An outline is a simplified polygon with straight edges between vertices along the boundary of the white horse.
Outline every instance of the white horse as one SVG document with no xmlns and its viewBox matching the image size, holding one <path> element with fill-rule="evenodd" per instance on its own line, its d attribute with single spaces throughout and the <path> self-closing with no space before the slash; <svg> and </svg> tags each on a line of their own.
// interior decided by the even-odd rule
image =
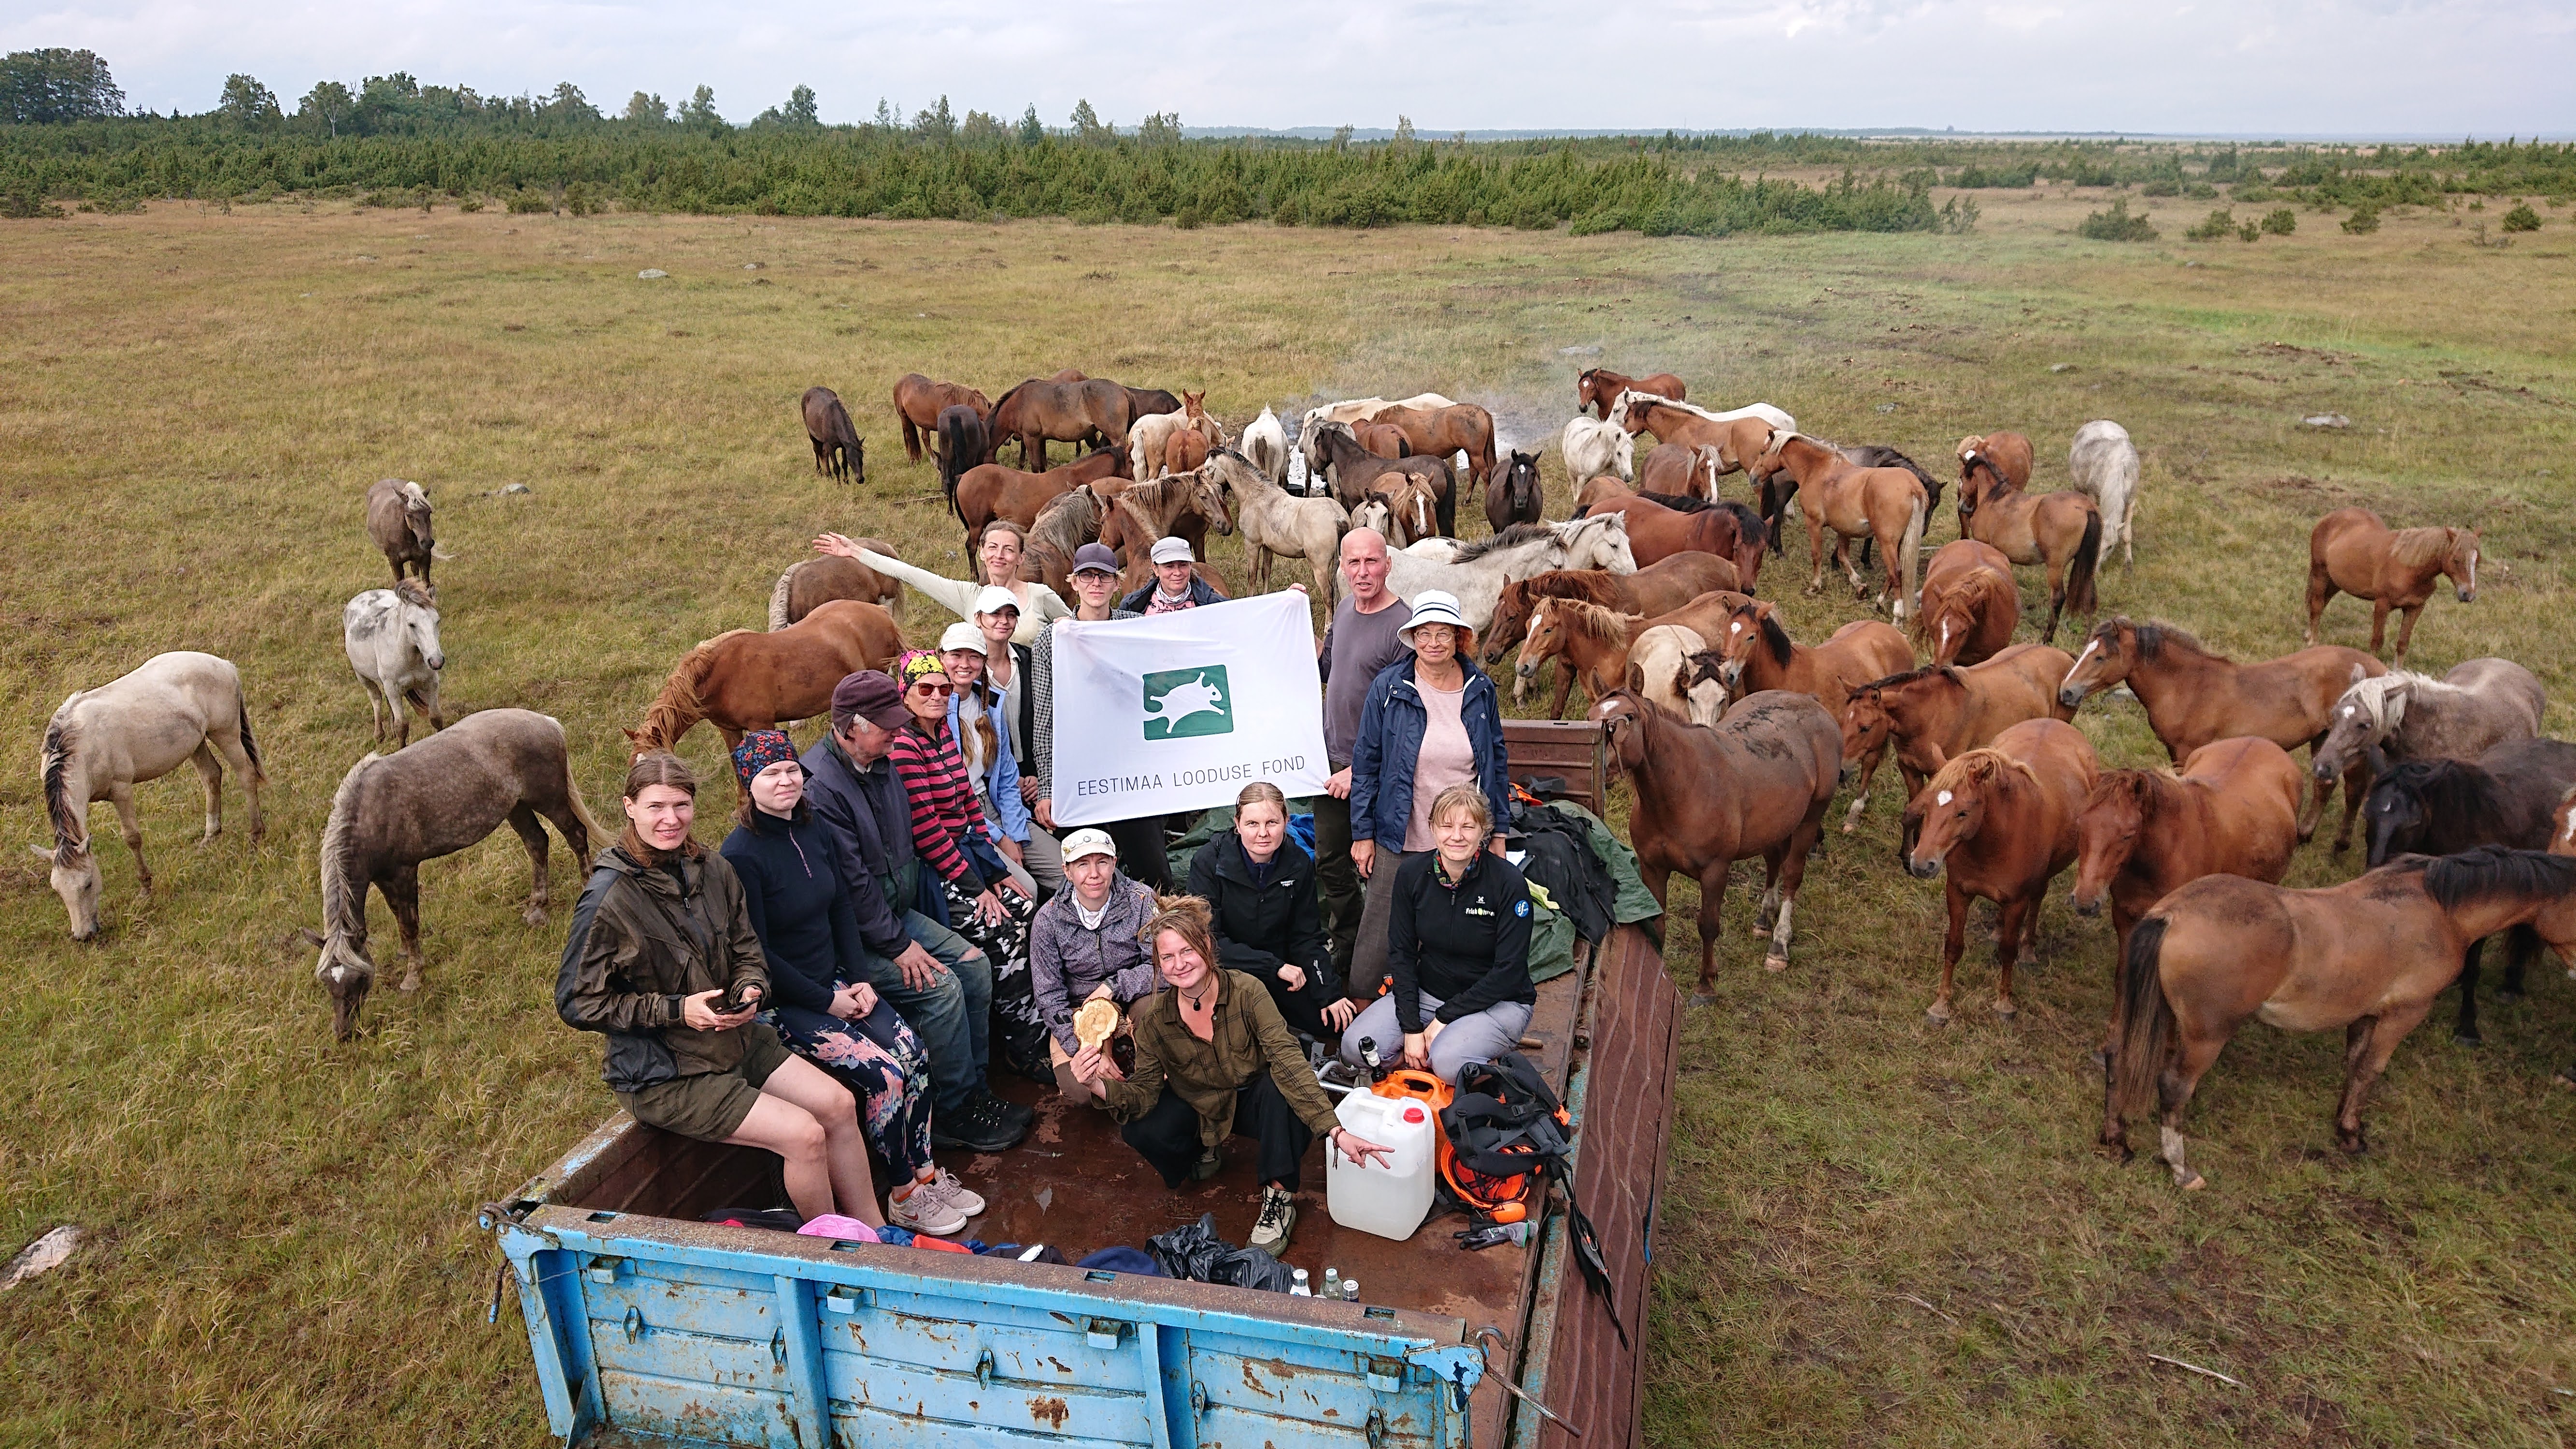
<svg viewBox="0 0 2576 1449">
<path fill-rule="evenodd" d="M 1314 575 L 1315 593 L 1329 611 L 1336 602 L 1337 565 L 1340 540 L 1352 522 L 1340 503 L 1329 497 L 1293 498 L 1249 459 L 1229 449 L 1213 455 L 1203 469 L 1233 490 L 1237 511 L 1237 526 L 1248 554 L 1250 587 L 1257 592 L 1269 591 L 1272 556 L 1304 558 Z"/>
<path fill-rule="evenodd" d="M 1586 415 L 1577 415 L 1566 424 L 1560 436 L 1560 453 L 1569 477 L 1577 485 L 1604 472 L 1614 472 L 1622 481 L 1635 481 L 1634 438 L 1624 426 L 1626 395 L 1622 395 L 1609 420 L 1598 420 Z"/>
<path fill-rule="evenodd" d="M 152 886 L 134 806 L 132 786 L 161 777 L 186 760 L 196 764 L 206 795 L 204 844 L 221 834 L 223 763 L 230 763 L 242 778 L 254 843 L 265 832 L 259 793 L 266 780 L 235 665 L 211 654 L 184 651 L 160 654 L 111 684 L 71 694 L 48 722 L 41 750 L 42 789 L 54 840 L 53 848 L 31 847 L 51 864 L 51 885 L 67 907 L 75 940 L 96 935 L 101 878 L 87 824 L 88 806 L 103 797 L 113 802 L 145 896 Z"/>
<path fill-rule="evenodd" d="M 386 710 L 399 730 L 398 749 L 408 744 L 410 718 L 405 702 L 428 717 L 434 730 L 446 728 L 438 693 L 444 658 L 438 632 L 439 616 L 430 591 L 412 579 L 391 589 L 368 590 L 352 598 L 344 608 L 344 652 L 368 697 L 377 745 L 386 737 Z"/>
<path fill-rule="evenodd" d="M 1239 451 L 1275 485 L 1285 485 L 1289 469 L 1289 450 L 1284 426 L 1273 410 L 1266 405 L 1257 419 L 1246 427 L 1239 439 Z"/>
<path fill-rule="evenodd" d="M 1623 574 L 1637 571 L 1627 535 L 1624 515 L 1612 513 L 1554 524 L 1517 524 L 1497 534 L 1459 546 L 1446 563 L 1400 550 L 1389 552 L 1388 588 L 1408 600 L 1423 589 L 1441 589 L 1453 594 L 1470 629 L 1481 632 L 1489 624 L 1505 584 L 1555 569 L 1600 569 Z"/>
<path fill-rule="evenodd" d="M 1688 690 L 1688 660 L 1708 647 L 1702 635 L 1683 625 L 1660 625 L 1641 631 L 1631 643 L 1629 657 L 1630 672 L 1645 697 L 1701 725 L 1714 725 L 1714 718 L 1699 718 Z M 1722 714 L 1722 695 L 1718 707 Z"/>
<path fill-rule="evenodd" d="M 1309 409 L 1303 416 L 1301 436 L 1320 422 L 1328 421 L 1349 424 L 1374 418 L 1381 412 L 1398 407 L 1432 409 L 1458 406 L 1455 401 L 1439 394 L 1428 392 L 1393 401 L 1377 397 L 1350 400 Z"/>
<path fill-rule="evenodd" d="M 2098 420 L 2085 423 L 2075 434 L 2069 457 L 2070 472 L 2077 489 L 2092 496 L 2099 508 L 2103 529 L 2101 547 L 2104 557 L 2115 542 L 2122 548 L 2124 564 L 2134 567 L 2133 525 L 2136 491 L 2140 475 L 2140 458 L 2126 429 L 2114 421 Z"/>
<path fill-rule="evenodd" d="M 1129 428 L 1128 445 L 1132 476 L 1139 481 L 1161 476 L 1168 470 L 1164 463 L 1165 449 L 1170 437 L 1186 427 L 1186 420 L 1181 412 L 1152 414 L 1136 420 Z"/>
<path fill-rule="evenodd" d="M 1639 394 L 1631 391 L 1621 394 L 1619 405 L 1622 410 L 1632 398 L 1648 398 L 1658 405 L 1671 407 L 1714 423 L 1726 423 L 1749 417 L 1762 419 L 1776 429 L 1785 432 L 1798 432 L 1795 420 L 1791 415 L 1771 404 L 1760 402 L 1725 411 L 1712 411 L 1694 404 L 1650 394 Z"/>
</svg>

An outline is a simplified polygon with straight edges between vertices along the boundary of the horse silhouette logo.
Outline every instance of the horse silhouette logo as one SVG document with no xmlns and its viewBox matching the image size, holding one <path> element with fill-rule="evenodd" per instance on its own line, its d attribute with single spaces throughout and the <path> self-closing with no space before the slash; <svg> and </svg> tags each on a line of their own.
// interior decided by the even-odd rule
<svg viewBox="0 0 2576 1449">
<path fill-rule="evenodd" d="M 1148 741 L 1219 735 L 1233 732 L 1234 726 L 1230 687 L 1225 666 L 1213 665 L 1148 673 L 1142 678 L 1143 736 Z"/>
</svg>

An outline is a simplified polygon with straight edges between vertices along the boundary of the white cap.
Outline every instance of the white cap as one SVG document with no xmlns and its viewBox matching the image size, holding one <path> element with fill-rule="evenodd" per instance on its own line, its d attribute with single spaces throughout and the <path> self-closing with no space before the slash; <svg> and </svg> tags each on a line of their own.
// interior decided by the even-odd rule
<svg viewBox="0 0 2576 1449">
<path fill-rule="evenodd" d="M 1191 562 L 1195 562 L 1195 555 L 1188 541 L 1176 536 L 1167 536 L 1154 543 L 1150 551 L 1151 561 L 1157 565 Z"/>
<path fill-rule="evenodd" d="M 981 654 L 986 652 L 987 642 L 983 634 L 974 624 L 962 620 L 949 625 L 941 637 L 939 645 L 940 652 L 965 651 Z"/>
<path fill-rule="evenodd" d="M 1117 851 L 1113 841 L 1106 831 L 1093 827 L 1086 827 L 1075 831 L 1063 838 L 1061 849 L 1063 862 L 1068 866 L 1080 859 L 1095 855 L 1105 855 L 1115 859 Z"/>
<path fill-rule="evenodd" d="M 1413 630 L 1425 624 L 1446 624 L 1462 630 L 1468 627 L 1455 595 L 1443 590 L 1431 589 L 1420 591 L 1409 600 L 1411 615 L 1407 622 L 1398 632 L 1399 638 L 1408 648 L 1412 647 Z"/>
<path fill-rule="evenodd" d="M 997 584 L 984 586 L 973 603 L 973 612 L 981 614 L 997 613 L 1006 608 L 1017 611 L 1022 607 L 1016 595 L 1007 587 Z"/>
</svg>

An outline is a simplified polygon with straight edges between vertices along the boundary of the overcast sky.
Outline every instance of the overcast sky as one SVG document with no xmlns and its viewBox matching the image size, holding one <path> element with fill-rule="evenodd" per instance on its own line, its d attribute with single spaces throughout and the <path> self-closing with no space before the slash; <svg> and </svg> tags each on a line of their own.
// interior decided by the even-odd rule
<svg viewBox="0 0 2576 1449">
<path fill-rule="evenodd" d="M 1403 112 L 1427 135 L 1472 128 L 1875 127 L 2212 133 L 2491 136 L 2576 133 L 2576 5 L 2567 0 L 1679 0 L 1650 4 L 1521 0 L 1379 0 L 1366 4 L 944 1 L 911 4 L 641 0 L 388 0 L 371 4 L 178 0 L 23 0 L 0 8 L 0 48 L 87 47 L 104 55 L 135 107 L 205 111 L 230 71 L 253 73 L 292 103 L 317 80 L 408 70 L 424 82 L 470 85 L 490 95 L 541 92 L 568 78 L 612 112 L 639 87 L 675 103 L 706 82 L 725 116 L 744 121 L 800 83 L 814 86 L 826 121 L 865 120 L 883 96 L 909 111 L 937 100 L 1015 118 L 1029 102 L 1058 127 L 1081 97 L 1122 127 L 1153 111 L 1177 111 L 1186 124 L 1391 126 Z"/>
</svg>

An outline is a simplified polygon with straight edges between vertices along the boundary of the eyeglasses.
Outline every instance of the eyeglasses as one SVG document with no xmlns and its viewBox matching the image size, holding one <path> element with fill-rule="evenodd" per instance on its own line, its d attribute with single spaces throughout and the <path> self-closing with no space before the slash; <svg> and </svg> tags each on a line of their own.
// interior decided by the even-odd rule
<svg viewBox="0 0 2576 1449">
<path fill-rule="evenodd" d="M 916 682 L 912 687 L 916 692 L 933 695 L 953 694 L 955 687 L 951 681 L 925 681 Z"/>
</svg>

